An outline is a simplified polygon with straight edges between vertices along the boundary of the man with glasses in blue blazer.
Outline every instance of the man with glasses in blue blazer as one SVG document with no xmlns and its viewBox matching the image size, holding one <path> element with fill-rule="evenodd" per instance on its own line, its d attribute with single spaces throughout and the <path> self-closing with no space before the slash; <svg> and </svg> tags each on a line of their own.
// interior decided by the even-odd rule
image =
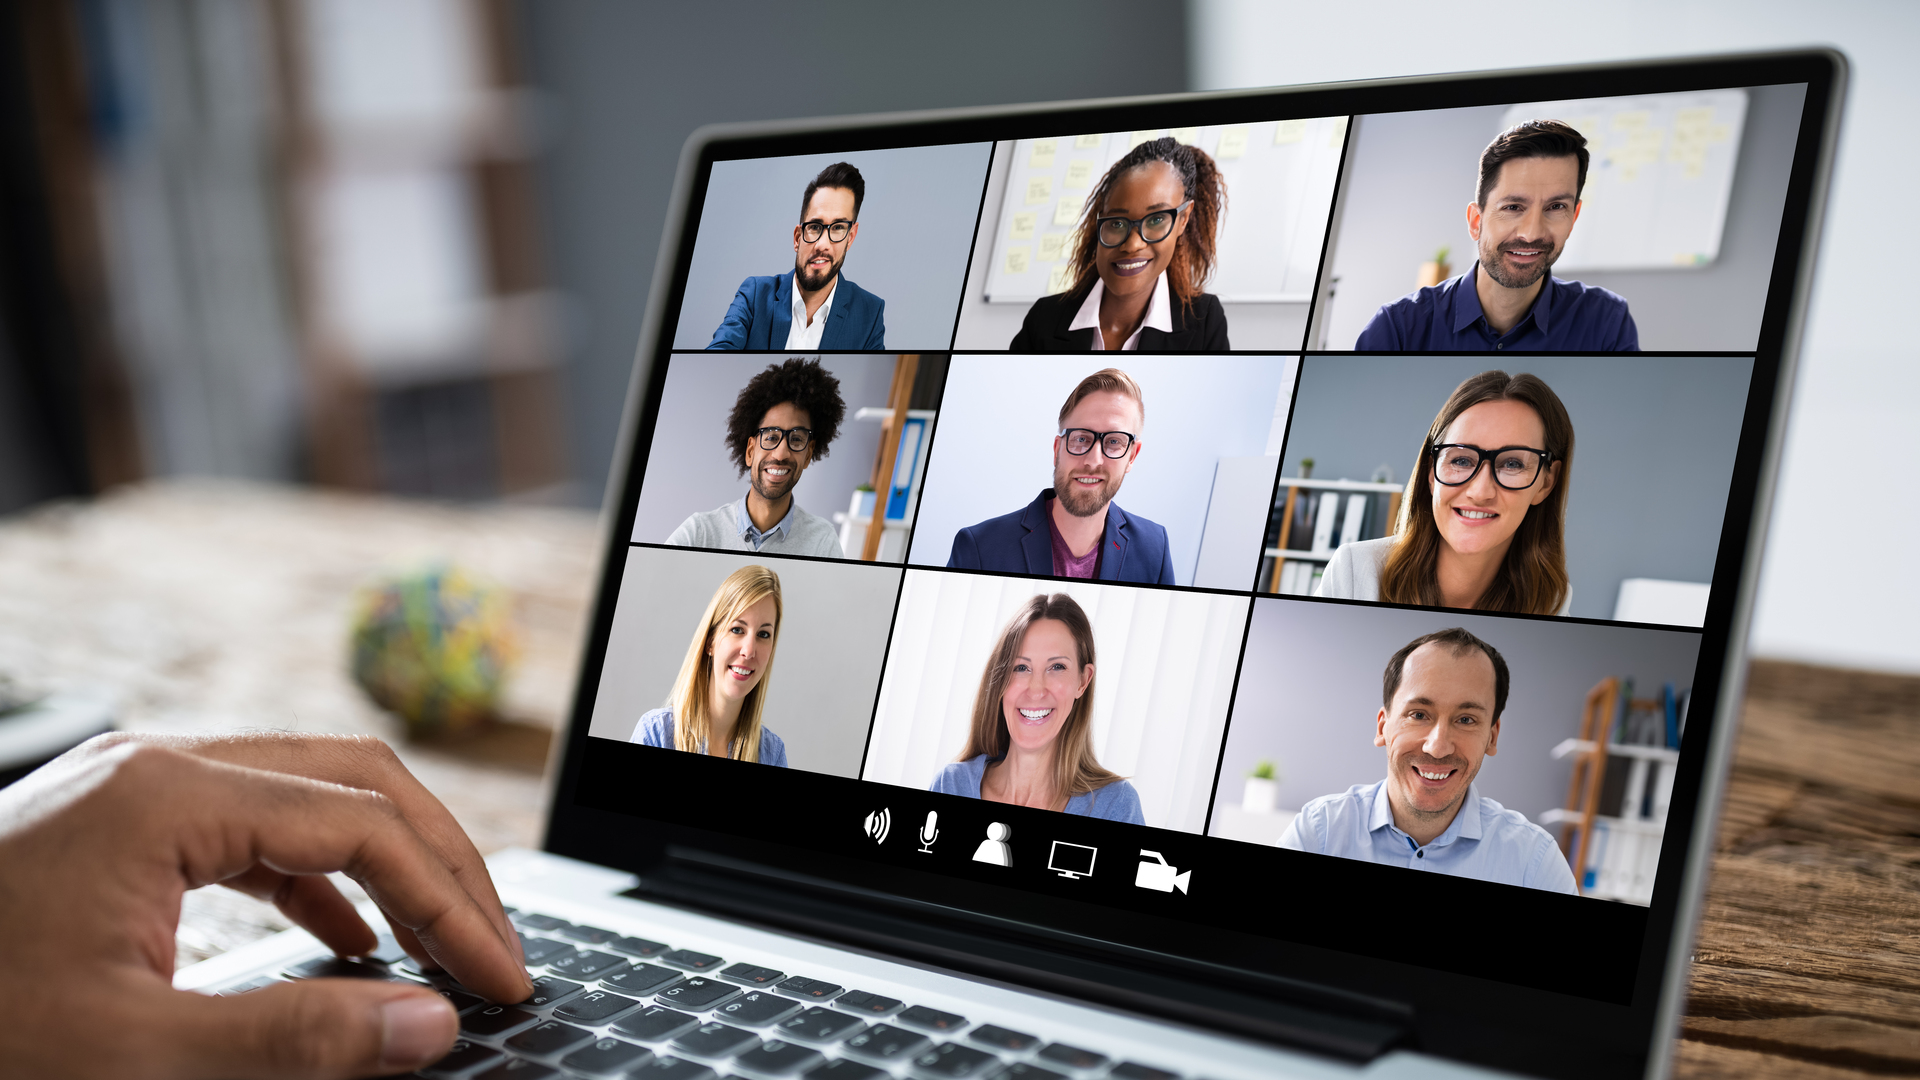
<svg viewBox="0 0 1920 1080">
<path fill-rule="evenodd" d="M 864 198 L 865 182 L 856 167 L 841 161 L 822 170 L 804 190 L 801 221 L 794 227 L 794 271 L 779 275 L 750 277 L 743 281 L 707 348 L 713 350 L 884 351 L 884 301 L 841 275 L 842 264 L 859 231 L 858 214 Z"/>
</svg>

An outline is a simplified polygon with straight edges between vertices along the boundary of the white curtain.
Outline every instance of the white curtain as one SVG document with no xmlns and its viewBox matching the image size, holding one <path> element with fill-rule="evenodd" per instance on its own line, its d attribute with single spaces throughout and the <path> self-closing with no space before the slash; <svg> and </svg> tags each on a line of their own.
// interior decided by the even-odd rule
<svg viewBox="0 0 1920 1080">
<path fill-rule="evenodd" d="M 1038 592 L 1067 592 L 1082 606 L 1094 628 L 1096 656 L 1092 733 L 1095 753 L 1102 766 L 1129 778 L 1139 794 L 1147 825 L 1201 833 L 1217 762 L 1248 605 L 1246 598 L 1076 582 L 1070 583 L 908 571 L 861 778 L 925 790 L 942 767 L 956 760 L 966 743 L 973 699 L 990 652 L 1014 611 Z"/>
</svg>

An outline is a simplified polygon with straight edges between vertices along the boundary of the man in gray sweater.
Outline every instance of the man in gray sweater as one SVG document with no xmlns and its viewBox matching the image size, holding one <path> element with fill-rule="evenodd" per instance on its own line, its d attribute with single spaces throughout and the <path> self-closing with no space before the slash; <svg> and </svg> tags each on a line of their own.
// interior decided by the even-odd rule
<svg viewBox="0 0 1920 1080">
<path fill-rule="evenodd" d="M 793 490 L 809 463 L 825 457 L 846 411 L 837 380 L 815 360 L 792 359 L 766 367 L 743 388 L 728 419 L 727 445 L 737 471 L 751 480 L 745 495 L 714 510 L 690 515 L 666 541 L 678 546 L 837 558 L 845 557 L 832 523 L 805 511 L 794 501 Z"/>
</svg>

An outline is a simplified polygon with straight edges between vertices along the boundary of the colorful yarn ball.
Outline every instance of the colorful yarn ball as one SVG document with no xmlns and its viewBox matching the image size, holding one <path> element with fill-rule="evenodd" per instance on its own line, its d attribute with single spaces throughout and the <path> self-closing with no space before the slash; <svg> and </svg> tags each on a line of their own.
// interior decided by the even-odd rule
<svg viewBox="0 0 1920 1080">
<path fill-rule="evenodd" d="M 497 714 L 501 690 L 517 651 L 512 631 L 510 603 L 504 592 L 482 583 L 460 568 L 441 566 L 375 583 L 357 596 L 351 636 L 352 676 L 377 704 L 403 719 L 412 738 L 453 737 L 481 726 Z"/>
</svg>

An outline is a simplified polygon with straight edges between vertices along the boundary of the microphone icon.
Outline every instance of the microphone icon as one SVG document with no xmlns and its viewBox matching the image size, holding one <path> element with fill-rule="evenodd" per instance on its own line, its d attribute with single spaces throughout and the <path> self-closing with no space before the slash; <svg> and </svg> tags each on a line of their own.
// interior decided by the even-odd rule
<svg viewBox="0 0 1920 1080">
<path fill-rule="evenodd" d="M 937 820 L 937 811 L 929 811 L 926 820 L 919 833 L 921 844 L 919 851 L 923 853 L 931 853 L 931 846 L 938 837 Z"/>
</svg>

